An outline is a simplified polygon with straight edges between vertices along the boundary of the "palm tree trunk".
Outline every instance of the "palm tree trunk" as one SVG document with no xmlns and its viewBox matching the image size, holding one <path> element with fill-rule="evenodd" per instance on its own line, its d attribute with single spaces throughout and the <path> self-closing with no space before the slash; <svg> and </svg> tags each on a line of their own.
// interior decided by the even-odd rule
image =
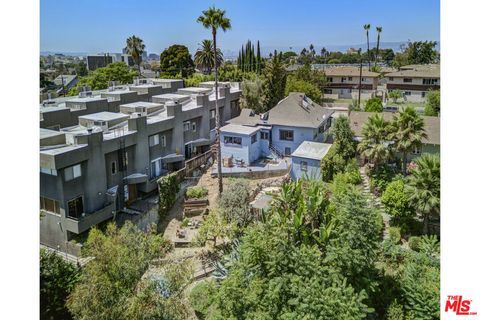
<svg viewBox="0 0 480 320">
<path fill-rule="evenodd" d="M 377 40 L 376 52 L 375 57 L 375 63 L 374 65 L 376 69 L 377 64 L 379 49 L 380 33 L 378 33 Z"/>
<path fill-rule="evenodd" d="M 406 171 L 407 163 L 407 153 L 405 152 L 403 152 L 403 165 L 402 170 L 405 177 L 407 174 L 407 169 Z"/>
<path fill-rule="evenodd" d="M 222 168 L 221 156 L 220 143 L 220 119 L 218 101 L 218 75 L 217 56 L 216 35 L 216 31 L 217 30 L 213 29 L 212 34 L 213 34 L 214 56 L 215 81 L 215 107 L 216 113 L 215 117 L 216 123 L 216 133 L 217 155 L 218 181 L 218 187 L 219 193 L 220 195 L 223 191 Z"/>
<path fill-rule="evenodd" d="M 426 235 L 428 234 L 429 216 L 430 214 L 428 213 L 426 214 L 425 215 L 423 221 L 423 234 Z"/>
<path fill-rule="evenodd" d="M 368 61 L 369 71 L 371 66 L 370 63 L 370 58 L 369 43 L 369 34 L 367 30 L 367 53 Z"/>
</svg>

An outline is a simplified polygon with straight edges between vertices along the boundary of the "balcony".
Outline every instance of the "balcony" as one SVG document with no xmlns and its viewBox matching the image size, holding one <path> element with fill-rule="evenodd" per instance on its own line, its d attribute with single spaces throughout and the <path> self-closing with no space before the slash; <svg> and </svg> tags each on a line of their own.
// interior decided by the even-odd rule
<svg viewBox="0 0 480 320">
<path fill-rule="evenodd" d="M 116 208 L 114 203 L 110 203 L 103 208 L 93 213 L 87 214 L 77 219 L 69 217 L 65 218 L 65 228 L 69 231 L 78 234 L 82 233 L 92 227 L 104 221 L 113 217 L 113 212 Z"/>
</svg>

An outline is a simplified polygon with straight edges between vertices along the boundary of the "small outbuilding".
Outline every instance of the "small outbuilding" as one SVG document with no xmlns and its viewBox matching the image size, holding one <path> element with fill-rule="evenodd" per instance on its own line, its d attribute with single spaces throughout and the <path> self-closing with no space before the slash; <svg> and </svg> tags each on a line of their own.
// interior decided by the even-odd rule
<svg viewBox="0 0 480 320">
<path fill-rule="evenodd" d="M 331 144 L 317 142 L 307 141 L 303 141 L 300 145 L 291 155 L 292 160 L 292 164 L 291 175 L 292 179 L 297 180 L 305 176 L 310 177 L 317 179 L 321 179 L 321 174 L 320 165 L 322 160 L 327 153 L 331 146 Z"/>
</svg>

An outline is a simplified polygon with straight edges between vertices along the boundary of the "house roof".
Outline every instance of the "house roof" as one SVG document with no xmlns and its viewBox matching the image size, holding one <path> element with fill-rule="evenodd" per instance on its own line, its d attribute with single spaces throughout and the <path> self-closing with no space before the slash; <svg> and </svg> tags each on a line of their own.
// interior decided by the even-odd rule
<svg viewBox="0 0 480 320">
<path fill-rule="evenodd" d="M 423 143 L 428 144 L 440 145 L 440 117 L 422 116 L 424 120 L 427 137 L 426 139 L 423 139 Z M 350 121 L 350 126 L 354 133 L 358 137 L 362 137 L 362 129 L 363 125 L 367 120 L 371 116 L 376 113 L 370 112 L 352 112 L 349 119 Z M 383 112 L 382 115 L 385 120 L 390 121 L 392 120 L 395 113 L 389 112 Z"/>
<path fill-rule="evenodd" d="M 358 67 L 351 67 L 343 66 L 341 67 L 337 67 L 329 68 L 325 69 L 325 74 L 327 77 L 332 76 L 360 76 L 360 68 Z M 362 69 L 362 77 L 378 77 L 381 75 L 378 73 L 369 71 L 368 68 L 364 67 Z"/>
<path fill-rule="evenodd" d="M 85 115 L 81 116 L 78 118 L 96 121 L 110 121 L 120 119 L 125 119 L 125 120 L 129 118 L 129 116 L 121 113 L 107 112 L 100 112 L 87 115 Z"/>
<path fill-rule="evenodd" d="M 254 126 L 262 122 L 260 120 L 260 115 L 255 114 L 253 110 L 252 109 L 244 108 L 246 109 L 242 109 L 240 115 L 234 118 L 227 121 L 228 123 L 235 124 L 250 126 Z"/>
<path fill-rule="evenodd" d="M 298 127 L 318 128 L 320 124 L 330 117 L 335 111 L 320 106 L 311 100 L 303 93 L 295 92 L 291 92 L 287 97 L 282 100 L 273 108 L 268 113 L 268 118 L 266 122 L 261 124 L 280 125 Z"/>
<path fill-rule="evenodd" d="M 293 157 L 297 157 L 310 159 L 321 160 L 326 154 L 332 145 L 331 144 L 323 143 L 308 141 L 303 141 L 301 145 L 290 155 Z"/>
<path fill-rule="evenodd" d="M 411 78 L 417 77 L 436 78 L 440 78 L 440 64 L 430 64 L 428 65 L 414 65 L 404 66 L 398 71 L 385 74 L 385 77 L 413 77 Z"/>
<path fill-rule="evenodd" d="M 63 79 L 63 85 L 68 86 L 70 83 L 71 82 L 77 78 L 77 76 L 75 75 L 59 75 L 54 79 L 54 83 L 57 85 L 62 85 L 62 77 Z"/>
<path fill-rule="evenodd" d="M 228 124 L 220 128 L 221 133 L 222 132 L 233 133 L 244 135 L 251 135 L 256 132 L 260 130 L 260 128 L 240 125 L 234 124 Z"/>
</svg>

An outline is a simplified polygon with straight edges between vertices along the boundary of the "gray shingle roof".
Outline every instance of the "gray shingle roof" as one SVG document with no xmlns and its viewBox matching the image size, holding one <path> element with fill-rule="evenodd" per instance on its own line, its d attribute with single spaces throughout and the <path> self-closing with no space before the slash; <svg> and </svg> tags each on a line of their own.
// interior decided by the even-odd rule
<svg viewBox="0 0 480 320">
<path fill-rule="evenodd" d="M 385 74 L 385 77 L 413 77 L 411 78 L 417 77 L 436 78 L 440 78 L 440 64 L 431 64 L 429 65 L 414 65 L 406 66 L 402 67 L 399 71 Z"/>
<path fill-rule="evenodd" d="M 290 155 L 293 157 L 307 158 L 308 159 L 322 160 L 332 145 L 331 144 L 323 143 L 308 141 L 303 141 L 301 145 Z"/>
</svg>

